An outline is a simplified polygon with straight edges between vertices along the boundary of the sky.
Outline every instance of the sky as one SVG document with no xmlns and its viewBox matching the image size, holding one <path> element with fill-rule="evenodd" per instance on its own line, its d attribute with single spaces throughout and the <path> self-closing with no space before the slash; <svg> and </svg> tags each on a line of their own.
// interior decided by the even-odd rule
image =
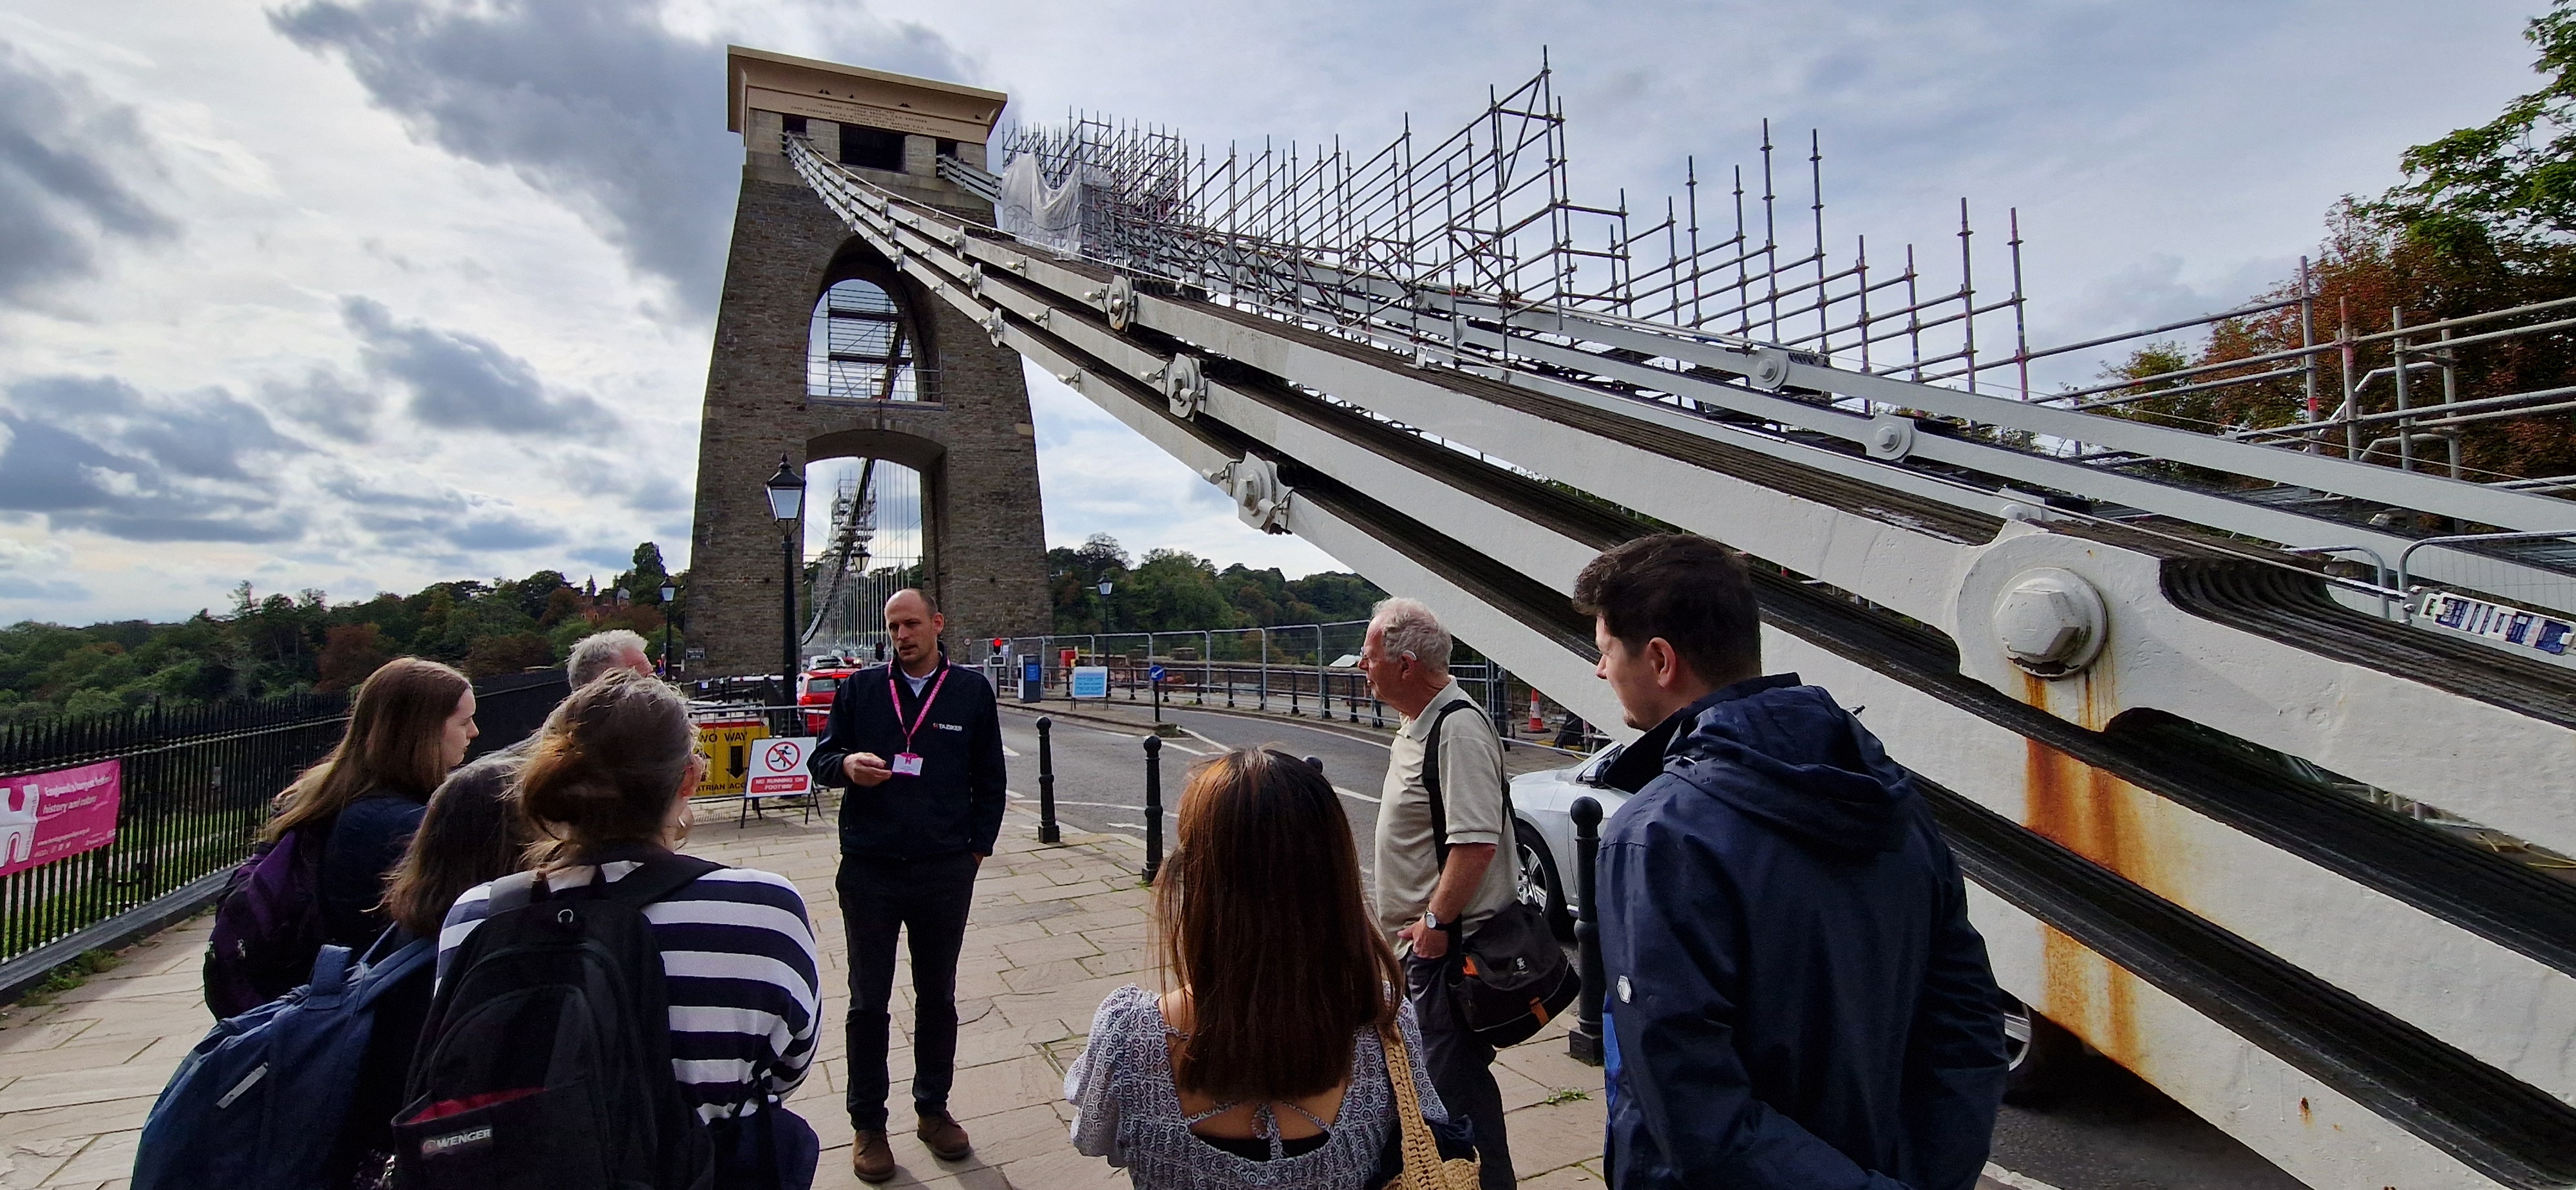
<svg viewBox="0 0 2576 1190">
<path fill-rule="evenodd" d="M 2536 82 L 2519 31 L 2539 0 L 2110 3 L 2091 0 L 1773 4 L 1710 2 L 1235 5 L 1159 0 L 1066 4 L 1007 0 L 289 0 L 0 0 L 0 622 L 173 618 L 226 604 L 234 584 L 352 599 L 452 578 L 524 575 L 544 567 L 609 580 L 641 539 L 686 563 L 700 408 L 742 143 L 724 128 L 724 47 L 731 43 L 1002 89 L 1024 123 L 1083 109 L 1164 124 L 1209 144 L 1271 136 L 1377 145 L 1401 126 L 1448 129 L 1549 61 L 1564 108 L 1578 197 L 1659 206 L 1695 157 L 1703 173 L 1747 160 L 1766 116 L 1787 140 L 1821 131 L 1831 234 L 1954 253 L 1957 201 L 2020 212 L 2033 344 L 2069 341 L 2226 308 L 2292 274 L 2335 199 L 2393 185 L 2401 149 L 2486 118 Z M 1215 489 L 1043 374 L 1030 371 L 1048 541 L 1070 546 L 1092 533 L 1300 574 L 1339 566 L 1311 545 L 1246 529 Z"/>
</svg>

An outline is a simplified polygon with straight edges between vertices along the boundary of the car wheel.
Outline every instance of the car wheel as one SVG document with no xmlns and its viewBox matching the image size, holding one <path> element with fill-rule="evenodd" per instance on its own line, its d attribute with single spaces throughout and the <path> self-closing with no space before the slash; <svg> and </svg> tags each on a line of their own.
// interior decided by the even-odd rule
<svg viewBox="0 0 2576 1190">
<path fill-rule="evenodd" d="M 1526 822 L 1516 820 L 1514 833 L 1518 865 L 1515 893 L 1518 899 L 1543 913 L 1553 930 L 1561 937 L 1571 938 L 1573 921 L 1559 870 L 1538 831 Z"/>
<path fill-rule="evenodd" d="M 2007 994 L 2004 998 L 2007 1077 L 2003 1101 L 2021 1107 L 2043 1110 L 2058 1101 L 2065 1092 L 2071 1071 L 2083 1054 L 2083 1042 L 2074 1035 Z"/>
</svg>

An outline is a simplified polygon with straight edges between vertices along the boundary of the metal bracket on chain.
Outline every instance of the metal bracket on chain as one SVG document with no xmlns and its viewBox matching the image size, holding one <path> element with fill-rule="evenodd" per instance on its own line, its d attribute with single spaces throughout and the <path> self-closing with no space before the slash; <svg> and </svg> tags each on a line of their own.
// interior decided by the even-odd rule
<svg viewBox="0 0 2576 1190">
<path fill-rule="evenodd" d="M 995 347 L 1003 347 L 1006 331 L 1006 324 L 1003 311 L 997 307 L 989 311 L 982 324 Z"/>
<path fill-rule="evenodd" d="M 1133 282 L 1126 274 L 1121 273 L 1112 277 L 1099 299 L 1113 331 L 1123 332 L 1129 327 L 1136 304 Z"/>
<path fill-rule="evenodd" d="M 1787 351 L 1774 347 L 1758 347 L 1751 352 L 1751 367 L 1746 379 L 1754 387 L 1763 391 L 1778 391 L 1787 381 L 1791 361 Z"/>
<path fill-rule="evenodd" d="M 1175 357 L 1162 373 L 1162 388 L 1167 399 L 1172 416 L 1184 419 L 1190 418 L 1205 406 L 1207 386 L 1200 359 L 1184 354 Z"/>
<path fill-rule="evenodd" d="M 892 268 L 898 275 L 904 271 L 907 254 L 900 240 L 894 240 L 888 255 Z"/>
<path fill-rule="evenodd" d="M 1868 455 L 1874 458 L 1892 461 L 1905 459 L 1911 452 L 1916 432 L 1912 418 L 1892 413 L 1882 413 L 1874 416 L 1865 443 Z"/>
<path fill-rule="evenodd" d="M 1238 515 L 1246 524 L 1270 534 L 1288 534 L 1289 503 L 1294 493 L 1280 479 L 1275 462 L 1248 453 L 1241 459 L 1205 472 L 1206 479 L 1229 491 L 1236 503 Z"/>
<path fill-rule="evenodd" d="M 983 264 L 978 262 L 970 265 L 967 287 L 968 293 L 980 296 L 986 291 L 986 272 Z"/>
</svg>

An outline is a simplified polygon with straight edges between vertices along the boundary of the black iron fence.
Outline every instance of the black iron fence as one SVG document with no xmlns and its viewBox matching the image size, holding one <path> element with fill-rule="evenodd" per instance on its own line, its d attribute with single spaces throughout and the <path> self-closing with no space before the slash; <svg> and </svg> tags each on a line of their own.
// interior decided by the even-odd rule
<svg viewBox="0 0 2576 1190">
<path fill-rule="evenodd" d="M 158 705 L 101 715 L 62 716 L 0 724 L 0 790 L 17 777 L 113 760 L 121 762 L 115 837 L 105 846 L 0 877 L 0 965 L 228 870 L 244 859 L 275 795 L 298 773 L 323 757 L 341 736 L 349 699 L 344 692 L 174 708 Z M 470 756 L 508 745 L 532 733 L 568 689 L 561 670 L 487 678 L 476 683 L 480 735 Z"/>
<path fill-rule="evenodd" d="M 147 707 L 126 712 L 17 722 L 0 728 L 0 784 L 12 777 L 112 760 L 122 762 L 115 839 L 103 847 L 0 877 L 0 963 L 145 904 L 240 862 L 274 795 L 336 742 L 346 715 L 347 695 L 297 695 L 259 701 L 180 708 Z"/>
</svg>

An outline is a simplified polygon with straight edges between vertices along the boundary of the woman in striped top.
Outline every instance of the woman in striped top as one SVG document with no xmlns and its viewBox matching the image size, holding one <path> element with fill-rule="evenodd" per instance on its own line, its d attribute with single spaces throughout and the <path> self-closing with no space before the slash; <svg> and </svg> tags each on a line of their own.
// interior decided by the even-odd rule
<svg viewBox="0 0 2576 1190">
<path fill-rule="evenodd" d="M 813 1130 L 779 1102 L 804 1080 L 814 1055 L 819 1001 L 817 951 L 803 900 L 788 879 L 752 868 L 723 868 L 707 873 L 642 910 L 661 953 L 669 1011 L 672 1063 L 683 1099 L 713 1131 L 721 1186 L 809 1187 L 818 1145 Z M 691 826 L 690 801 L 706 769 L 684 702 L 674 690 L 651 678 L 618 670 L 579 690 L 552 713 L 520 779 L 520 808 L 542 836 L 536 863 L 555 891 L 622 879 L 651 856 L 680 846 Z M 438 942 L 441 980 L 458 948 L 490 912 L 490 884 L 464 892 L 447 915 Z"/>
</svg>

